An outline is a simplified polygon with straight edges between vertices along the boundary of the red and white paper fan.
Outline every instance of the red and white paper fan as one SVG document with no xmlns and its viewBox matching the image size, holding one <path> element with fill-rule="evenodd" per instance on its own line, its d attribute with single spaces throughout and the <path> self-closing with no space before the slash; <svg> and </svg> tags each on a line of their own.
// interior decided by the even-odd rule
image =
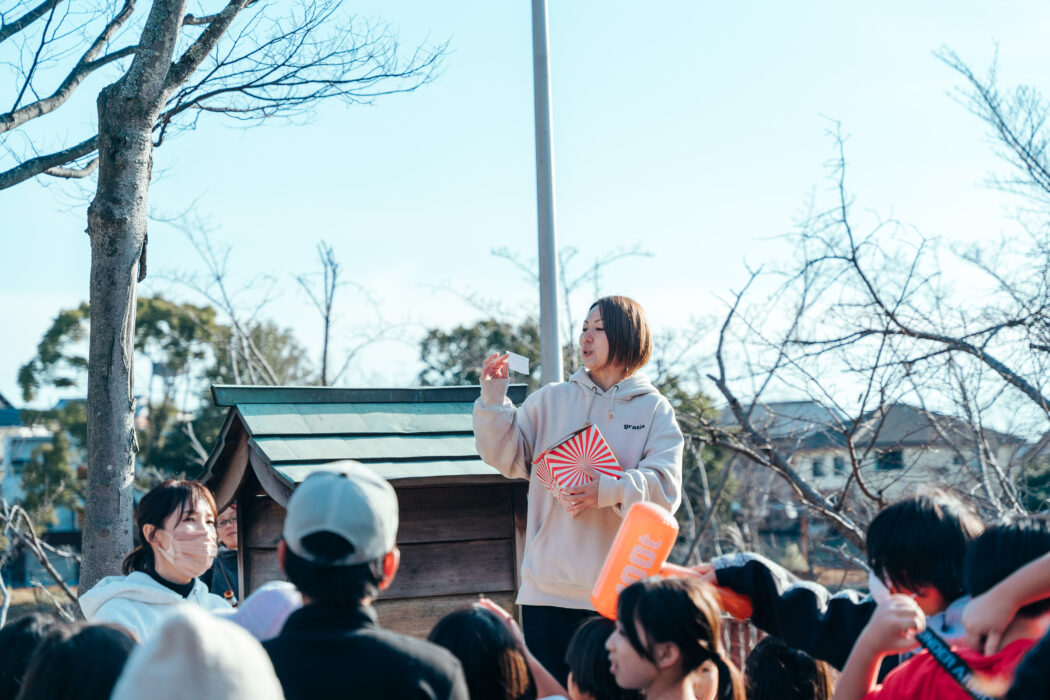
<svg viewBox="0 0 1050 700">
<path fill-rule="evenodd" d="M 534 472 L 543 485 L 549 489 L 553 489 L 555 486 L 551 472 L 546 460 L 547 453 L 543 452 L 533 464 Z"/>
<path fill-rule="evenodd" d="M 584 484 L 592 480 L 584 468 L 589 468 L 599 473 L 619 478 L 623 472 L 614 455 L 598 428 L 592 425 L 578 432 L 560 444 L 545 453 L 543 461 L 551 477 L 550 487 L 570 488 Z"/>
</svg>

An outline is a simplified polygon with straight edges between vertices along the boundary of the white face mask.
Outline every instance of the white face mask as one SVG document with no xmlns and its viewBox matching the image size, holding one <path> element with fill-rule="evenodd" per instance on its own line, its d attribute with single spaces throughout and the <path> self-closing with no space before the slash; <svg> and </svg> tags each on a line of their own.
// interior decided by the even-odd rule
<svg viewBox="0 0 1050 700">
<path fill-rule="evenodd" d="M 868 583 L 869 591 L 873 599 L 878 604 L 888 599 L 891 595 L 890 591 L 882 580 L 873 572 L 869 572 Z"/>
<path fill-rule="evenodd" d="M 157 538 L 162 540 L 166 539 L 167 543 L 155 548 L 171 565 L 174 569 L 187 578 L 196 578 L 205 572 L 211 567 L 217 552 L 217 547 L 214 533 L 204 530 L 190 533 L 184 532 L 169 533 L 165 531 L 157 531 Z"/>
</svg>

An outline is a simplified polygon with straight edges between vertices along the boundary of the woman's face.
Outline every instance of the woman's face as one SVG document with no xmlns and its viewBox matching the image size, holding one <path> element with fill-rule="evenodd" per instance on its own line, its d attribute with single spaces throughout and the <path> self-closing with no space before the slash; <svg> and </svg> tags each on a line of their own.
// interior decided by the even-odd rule
<svg viewBox="0 0 1050 700">
<path fill-rule="evenodd" d="M 648 688 L 658 675 L 658 669 L 655 664 L 639 654 L 631 644 L 624 632 L 621 621 L 617 621 L 616 628 L 607 641 L 605 646 L 610 660 L 610 669 L 620 687 L 626 689 L 644 690 Z M 647 645 L 644 630 L 638 629 L 639 637 L 643 647 Z"/>
<path fill-rule="evenodd" d="M 602 368 L 607 364 L 609 357 L 609 346 L 599 308 L 595 306 L 589 313 L 583 324 L 579 342 L 580 346 L 582 362 L 585 368 L 590 371 Z"/>
<path fill-rule="evenodd" d="M 238 533 L 237 524 L 237 507 L 234 505 L 227 508 L 219 517 L 216 526 L 218 537 L 221 543 L 230 550 L 237 550 L 237 537 Z"/>
<path fill-rule="evenodd" d="M 177 509 L 168 515 L 159 529 L 173 536 L 181 535 L 186 536 L 198 535 L 202 533 L 210 535 L 211 541 L 215 542 L 217 537 L 215 516 L 209 503 L 201 497 L 192 506 L 188 501 L 182 510 Z M 152 542 L 152 538 L 147 537 L 147 540 Z"/>
<path fill-rule="evenodd" d="M 713 700 L 717 697 L 719 680 L 718 666 L 711 660 L 707 659 L 701 665 L 693 674 L 692 688 L 696 700 Z"/>
</svg>

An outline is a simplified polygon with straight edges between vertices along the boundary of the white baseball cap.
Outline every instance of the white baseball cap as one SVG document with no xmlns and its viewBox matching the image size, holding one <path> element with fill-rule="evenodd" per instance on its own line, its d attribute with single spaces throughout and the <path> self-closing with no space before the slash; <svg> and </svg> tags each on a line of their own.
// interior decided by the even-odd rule
<svg viewBox="0 0 1050 700">
<path fill-rule="evenodd" d="M 284 541 L 294 554 L 313 563 L 329 566 L 340 566 L 367 563 L 381 558 L 394 549 L 399 519 L 397 496 L 389 483 L 363 464 L 346 460 L 324 465 L 323 470 L 313 472 L 297 487 L 290 498 L 282 532 Z M 354 547 L 352 553 L 336 559 L 321 557 L 302 545 L 303 538 L 322 532 L 328 532 L 342 537 Z"/>
</svg>

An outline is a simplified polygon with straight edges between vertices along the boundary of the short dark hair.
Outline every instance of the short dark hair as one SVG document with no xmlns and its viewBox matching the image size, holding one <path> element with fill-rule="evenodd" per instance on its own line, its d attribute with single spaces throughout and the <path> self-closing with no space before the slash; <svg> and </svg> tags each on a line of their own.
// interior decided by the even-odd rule
<svg viewBox="0 0 1050 700">
<path fill-rule="evenodd" d="M 34 653 L 41 642 L 51 636 L 59 633 L 61 626 L 59 622 L 52 617 L 39 613 L 33 613 L 9 622 L 0 629 L 0 699 L 9 700 L 16 697 L 22 684 Z"/>
<path fill-rule="evenodd" d="M 611 671 L 605 646 L 606 642 L 615 629 L 615 622 L 602 617 L 593 617 L 581 623 L 570 640 L 565 659 L 575 685 L 582 691 L 597 699 L 620 700 L 640 700 L 643 696 L 639 691 L 618 686 Z"/>
<path fill-rule="evenodd" d="M 677 647 L 682 660 L 682 670 L 688 675 L 709 659 L 718 667 L 718 700 L 743 700 L 743 684 L 739 672 L 726 655 L 721 638 L 721 613 L 710 585 L 695 579 L 650 577 L 636 581 L 625 588 L 619 595 L 617 618 L 626 638 L 638 654 L 653 662 L 652 645 L 669 642 Z M 639 626 L 644 632 L 649 644 L 643 644 Z"/>
<path fill-rule="evenodd" d="M 58 633 L 47 638 L 37 647 L 17 700 L 108 700 L 128 658 L 137 643 L 128 631 L 115 625 L 78 622 L 61 627 Z"/>
<path fill-rule="evenodd" d="M 461 663 L 467 683 L 470 697 L 491 700 L 535 700 L 537 693 L 535 682 L 529 670 L 524 650 L 504 623 L 492 611 L 476 606 L 452 612 L 440 619 L 428 635 L 428 640 L 449 650 Z"/>
<path fill-rule="evenodd" d="M 948 603 L 963 595 L 963 564 L 968 544 L 982 532 L 984 525 L 975 513 L 957 498 L 939 489 L 928 489 L 915 496 L 890 505 L 878 513 L 869 526 L 866 539 L 868 563 L 872 571 L 880 578 L 887 578 L 890 583 L 915 591 L 925 586 L 934 586 Z"/>
<path fill-rule="evenodd" d="M 1050 523 L 1045 516 L 1028 516 L 998 523 L 990 527 L 971 544 L 966 553 L 965 562 L 965 591 L 972 596 L 983 594 L 1026 564 L 1050 552 Z M 1036 617 L 1050 611 L 1050 597 L 1027 605 L 1018 610 L 1017 616 Z"/>
<path fill-rule="evenodd" d="M 379 585 L 383 579 L 383 558 L 359 564 L 347 565 L 330 565 L 318 564 L 299 556 L 286 546 L 285 551 L 284 570 L 289 580 L 303 594 L 316 603 L 337 607 L 356 607 L 362 602 L 376 597 L 379 592 Z M 344 538 L 331 532 L 319 532 L 302 538 L 301 545 L 312 555 L 325 559 L 339 559 L 353 552 L 354 546 Z"/>
<path fill-rule="evenodd" d="M 592 304 L 589 311 L 598 308 L 609 346 L 608 362 L 613 365 L 623 365 L 628 377 L 649 362 L 652 351 L 652 341 L 646 313 L 640 304 L 632 299 L 622 296 L 608 296 L 599 299 Z"/>
<path fill-rule="evenodd" d="M 827 664 L 785 644 L 775 637 L 766 636 L 752 649 L 746 660 L 745 673 L 748 700 L 829 700 L 834 692 L 830 670 Z"/>
<path fill-rule="evenodd" d="M 169 479 L 151 489 L 140 501 L 135 512 L 135 538 L 139 545 L 123 560 L 122 572 L 126 575 L 136 571 L 149 571 L 155 567 L 153 548 L 145 539 L 143 529 L 146 524 L 160 529 L 171 514 L 178 511 L 180 518 L 188 506 L 192 508 L 199 500 L 203 500 L 210 506 L 213 516 L 217 517 L 217 506 L 213 495 L 207 486 L 197 481 L 177 479 Z"/>
</svg>

